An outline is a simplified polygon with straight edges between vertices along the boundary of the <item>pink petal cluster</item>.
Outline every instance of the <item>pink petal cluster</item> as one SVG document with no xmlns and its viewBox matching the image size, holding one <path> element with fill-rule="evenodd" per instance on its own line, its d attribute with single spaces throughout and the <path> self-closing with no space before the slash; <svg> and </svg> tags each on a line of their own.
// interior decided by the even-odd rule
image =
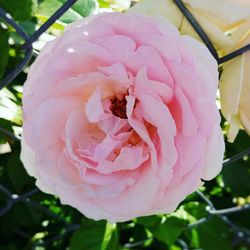
<svg viewBox="0 0 250 250">
<path fill-rule="evenodd" d="M 63 36 L 47 44 L 31 68 L 24 89 L 23 100 L 24 120 L 21 158 L 29 174 L 37 179 L 36 185 L 45 192 L 57 195 L 63 204 L 68 204 L 76 208 L 85 215 L 96 220 L 106 219 L 112 222 L 124 221 L 140 216 L 173 211 L 186 196 L 196 190 L 202 183 L 201 179 L 208 180 L 216 176 L 221 169 L 224 149 L 224 144 L 220 126 L 220 116 L 215 103 L 218 80 L 217 64 L 208 51 L 202 44 L 188 36 L 181 36 L 175 27 L 164 20 L 133 14 L 110 13 L 87 18 L 79 21 L 70 26 Z"/>
</svg>

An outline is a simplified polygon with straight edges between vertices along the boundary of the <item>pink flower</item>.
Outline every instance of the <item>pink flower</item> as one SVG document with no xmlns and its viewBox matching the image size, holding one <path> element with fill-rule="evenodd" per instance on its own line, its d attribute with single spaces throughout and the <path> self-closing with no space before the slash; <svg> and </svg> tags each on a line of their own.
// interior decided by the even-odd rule
<svg viewBox="0 0 250 250">
<path fill-rule="evenodd" d="M 196 190 L 202 183 L 201 179 L 209 180 L 217 175 L 221 169 L 224 149 L 223 138 L 219 124 L 221 119 L 215 103 L 218 79 L 217 64 L 208 51 L 202 44 L 188 36 L 180 36 L 176 28 L 166 21 L 133 14 L 110 13 L 88 18 L 77 22 L 68 28 L 63 36 L 47 44 L 33 65 L 24 88 L 23 101 L 24 116 L 22 148 L 21 158 L 29 174 L 37 179 L 36 185 L 45 192 L 57 195 L 63 204 L 68 204 L 76 208 L 88 217 L 97 220 L 106 219 L 112 222 L 124 221 L 140 216 L 173 211 L 186 196 Z"/>
</svg>

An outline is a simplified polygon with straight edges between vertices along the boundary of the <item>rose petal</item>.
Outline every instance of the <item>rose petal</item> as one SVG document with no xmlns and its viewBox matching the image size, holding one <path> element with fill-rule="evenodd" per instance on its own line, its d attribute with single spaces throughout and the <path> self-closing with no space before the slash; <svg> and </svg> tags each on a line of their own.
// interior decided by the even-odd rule
<svg viewBox="0 0 250 250">
<path fill-rule="evenodd" d="M 174 138 L 176 134 L 176 128 L 172 117 L 167 107 L 153 97 L 146 95 L 142 95 L 139 99 L 141 107 L 143 111 L 143 115 L 144 119 L 157 128 L 157 132 L 160 138 L 160 142 L 158 155 L 158 159 L 161 165 L 165 165 L 165 167 L 171 167 L 176 162 L 177 158 L 177 154 L 174 142 Z M 154 111 L 157 110 L 157 112 Z"/>
<path fill-rule="evenodd" d="M 157 98 L 160 97 L 166 104 L 170 103 L 173 97 L 173 90 L 166 84 L 162 82 L 155 81 L 148 78 L 146 68 L 144 68 L 139 71 L 136 76 L 135 81 L 134 94 L 135 96 L 139 96 L 145 94 L 149 95 L 154 96 Z"/>
<path fill-rule="evenodd" d="M 125 217 L 126 219 L 131 218 L 131 214 L 135 215 L 133 216 L 141 215 L 146 212 L 148 208 L 151 204 L 154 196 L 157 190 L 159 179 L 154 176 L 154 172 L 153 168 L 144 166 L 146 167 L 140 174 L 139 178 L 133 186 L 127 188 L 127 189 L 114 199 L 109 199 L 101 201 L 96 202 L 107 211 L 112 214 L 117 216 L 119 215 Z M 126 205 L 129 204 L 129 206 Z"/>
<path fill-rule="evenodd" d="M 102 103 L 102 96 L 101 92 L 100 87 L 97 87 L 95 91 L 89 98 L 85 106 L 85 111 L 87 118 L 90 123 L 97 123 L 97 122 L 105 117 L 105 114 Z"/>
<path fill-rule="evenodd" d="M 24 135 L 29 145 L 37 152 L 44 148 L 46 148 L 52 145 L 57 145 L 61 143 L 61 138 L 60 134 L 64 127 L 68 114 L 77 107 L 82 104 L 81 100 L 75 97 L 55 97 L 53 98 L 48 98 L 40 104 L 32 114 L 32 119 L 26 116 L 27 109 L 25 112 Z"/>
<path fill-rule="evenodd" d="M 122 147 L 120 153 L 117 157 L 113 162 L 111 161 L 106 160 L 100 161 L 98 166 L 96 169 L 99 173 L 106 174 L 110 174 L 117 171 L 126 170 L 131 170 L 135 169 L 139 167 L 149 158 L 149 154 L 144 155 L 143 150 L 141 147 L 131 147 L 133 148 L 126 147 Z"/>
<path fill-rule="evenodd" d="M 198 124 L 195 116 L 192 110 L 189 102 L 180 87 L 176 86 L 175 87 L 175 99 L 171 104 L 169 107 L 171 114 L 172 114 L 175 121 L 177 127 L 181 132 L 184 136 L 193 136 L 197 134 L 198 126 Z"/>
<path fill-rule="evenodd" d="M 223 159 L 224 154 L 223 153 L 225 149 L 224 140 L 222 132 L 218 122 L 215 122 L 211 128 L 211 131 L 213 131 L 207 139 L 206 151 L 205 156 L 205 167 L 202 174 L 202 178 L 206 180 L 210 180 L 216 176 L 218 175 L 222 168 L 222 164 L 221 163 Z"/>
</svg>

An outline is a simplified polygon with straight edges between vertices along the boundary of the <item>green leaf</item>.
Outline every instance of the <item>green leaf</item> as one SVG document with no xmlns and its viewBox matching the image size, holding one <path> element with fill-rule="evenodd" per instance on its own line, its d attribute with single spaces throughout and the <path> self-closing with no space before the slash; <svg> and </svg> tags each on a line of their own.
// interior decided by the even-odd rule
<svg viewBox="0 0 250 250">
<path fill-rule="evenodd" d="M 186 221 L 178 218 L 174 216 L 168 216 L 165 221 L 157 226 L 153 228 L 152 232 L 157 239 L 164 242 L 169 246 L 171 246 L 178 238 L 182 232 L 186 227 L 187 223 Z"/>
<path fill-rule="evenodd" d="M 157 216 L 154 215 L 150 216 L 145 216 L 137 218 L 136 217 L 136 222 L 147 227 L 152 227 L 160 223 L 162 219 L 162 217 L 161 216 Z"/>
<path fill-rule="evenodd" d="M 84 16 L 86 16 L 90 14 L 93 9 L 95 5 L 93 1 L 91 0 L 80 0 L 69 9 L 59 20 L 64 23 L 71 23 L 82 18 Z M 39 17 L 40 16 L 49 17 L 67 1 L 63 0 L 45 0 L 39 5 L 37 13 Z"/>
<path fill-rule="evenodd" d="M 234 162 L 230 164 L 225 166 L 222 170 L 221 174 L 222 178 L 222 184 L 229 193 L 236 197 L 242 196 L 245 197 L 249 195 L 250 191 L 250 184 L 249 180 L 250 176 L 250 158 L 249 156 L 242 159 Z M 250 143 L 250 137 L 245 131 L 241 130 L 233 144 L 229 143 L 226 143 L 226 153 L 227 157 L 231 157 L 241 152 L 249 147 Z"/>
<path fill-rule="evenodd" d="M 32 16 L 33 11 L 36 6 L 36 0 L 0 0 L 0 6 L 12 15 L 13 18 L 18 21 L 22 21 L 30 19 Z"/>
<path fill-rule="evenodd" d="M 36 23 L 33 21 L 27 20 L 29 21 L 20 22 L 20 24 L 19 24 L 28 35 L 32 35 L 35 31 L 36 27 Z"/>
<path fill-rule="evenodd" d="M 229 232 L 228 227 L 221 219 L 215 216 L 213 218 L 197 227 L 196 232 L 197 232 L 196 239 L 199 243 L 199 246 L 195 246 L 201 248 L 204 250 L 232 250 L 231 244 L 231 236 Z"/>
<path fill-rule="evenodd" d="M 188 236 L 191 242 L 190 247 L 195 249 L 210 250 L 231 250 L 230 236 L 229 229 L 225 222 L 218 217 L 214 216 L 202 224 L 199 225 L 185 232 Z M 185 211 L 198 220 L 202 218 L 207 218 L 208 214 L 206 210 L 206 204 L 195 202 L 191 202 L 182 206 Z"/>
<path fill-rule="evenodd" d="M 70 250 L 87 250 L 85 249 L 92 250 L 109 250 L 108 248 L 110 241 L 112 238 L 113 232 L 115 232 L 115 225 L 109 224 L 104 221 L 97 221 L 99 222 L 87 220 L 85 222 L 73 235 L 70 242 Z"/>
<path fill-rule="evenodd" d="M 13 133 L 12 127 L 12 123 L 9 121 L 2 118 L 0 118 L 0 129 L 4 129 L 5 130 L 11 133 Z M 0 144 L 3 144 L 9 141 L 7 140 L 10 139 L 8 136 L 1 132 L 1 130 L 0 131 Z"/>
<path fill-rule="evenodd" d="M 47 17 L 49 17 L 58 9 L 62 6 L 62 3 L 58 0 L 44 0 L 38 7 L 38 9 L 37 14 L 40 15 Z M 78 13 L 71 9 L 69 9 L 59 20 L 65 23 L 70 23 L 77 20 L 81 18 L 81 17 Z"/>
<path fill-rule="evenodd" d="M 250 192 L 250 159 L 246 160 L 247 161 L 240 160 L 227 166 L 223 168 L 222 175 L 222 176 L 224 183 L 226 189 L 231 192 L 234 196 L 239 197 L 239 196 L 244 197 L 248 196 Z"/>
<path fill-rule="evenodd" d="M 20 152 L 18 149 L 14 149 L 14 150 L 9 158 L 7 165 L 7 169 L 9 177 L 13 185 L 18 192 L 19 192 L 27 185 L 28 185 L 33 182 L 33 180 L 27 173 L 22 164 L 20 160 Z"/>
<path fill-rule="evenodd" d="M 19 248 L 16 246 L 14 245 L 16 244 L 10 243 L 6 244 L 1 244 L 1 250 L 16 250 Z"/>
<path fill-rule="evenodd" d="M 91 14 L 95 7 L 95 2 L 92 0 L 78 0 L 72 7 L 72 9 L 82 16 L 83 17 L 89 16 Z M 64 3 L 68 0 L 58 0 L 62 3 Z"/>
<path fill-rule="evenodd" d="M 200 219 L 208 216 L 208 214 L 206 210 L 206 204 L 195 201 L 196 202 L 189 202 L 183 205 L 182 207 L 184 210 L 186 212 L 192 217 L 198 220 Z"/>
<path fill-rule="evenodd" d="M 14 96 L 12 92 L 11 92 L 6 88 L 4 88 L 4 89 L 0 91 L 0 118 L 7 119 L 5 120 L 11 121 L 17 124 L 21 124 L 22 119 L 21 114 L 22 114 L 21 109 L 21 107 L 16 103 L 17 101 L 16 97 Z"/>
<path fill-rule="evenodd" d="M 8 31 L 4 29 L 0 26 L 0 79 L 2 78 L 5 71 L 6 66 L 7 66 L 9 55 L 9 45 L 8 43 L 9 35 Z"/>
<path fill-rule="evenodd" d="M 174 245 L 170 247 L 170 250 L 180 250 L 183 249 L 177 246 Z"/>
<path fill-rule="evenodd" d="M 16 222 L 16 225 L 25 226 L 34 226 L 38 224 L 41 221 L 43 213 L 41 210 L 33 207 L 28 204 L 20 202 L 18 202 L 13 206 L 12 211 L 11 210 L 13 220 Z"/>
</svg>

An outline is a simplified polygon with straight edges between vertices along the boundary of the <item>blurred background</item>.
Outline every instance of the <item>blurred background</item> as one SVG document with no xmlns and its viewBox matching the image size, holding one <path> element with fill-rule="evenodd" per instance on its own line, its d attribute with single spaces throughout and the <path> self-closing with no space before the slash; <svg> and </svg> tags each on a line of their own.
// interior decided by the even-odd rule
<svg viewBox="0 0 250 250">
<path fill-rule="evenodd" d="M 29 68 L 42 47 L 46 42 L 63 33 L 64 28 L 69 24 L 85 16 L 108 11 L 124 11 L 137 1 L 117 0 L 78 0 L 73 5 L 73 1 L 59 0 L 0 0 L 0 74 L 1 88 L 7 83 L 6 78 L 15 71 L 12 76 L 21 71 L 19 75 L 9 82 L 0 92 L 0 250 L 37 249 L 105 250 L 147 249 L 158 250 L 202 249 L 207 250 L 245 250 L 250 249 L 250 212 L 249 208 L 250 198 L 250 138 L 244 131 L 240 132 L 233 144 L 226 143 L 225 161 L 223 170 L 217 178 L 208 182 L 197 192 L 186 198 L 174 213 L 166 215 L 160 215 L 138 218 L 125 223 L 109 224 L 104 221 L 95 222 L 86 218 L 72 207 L 61 205 L 57 197 L 43 193 L 36 188 L 34 179 L 27 174 L 20 161 L 20 139 L 22 131 L 22 110 L 21 106 L 22 90 Z M 69 4 L 68 8 L 61 11 L 62 16 L 52 23 L 47 30 L 35 38 L 33 44 L 33 51 L 27 56 L 29 50 L 22 48 L 25 38 L 20 30 L 24 31 L 28 36 L 32 36 L 59 8 L 63 8 L 64 4 Z M 6 21 L 6 12 L 10 14 L 7 19 L 14 20 L 20 29 L 19 33 L 10 21 Z M 18 68 L 24 60 L 24 67 L 27 57 L 29 62 L 25 67 Z M 227 127 L 226 122 L 222 119 L 222 127 L 225 131 Z"/>
</svg>

